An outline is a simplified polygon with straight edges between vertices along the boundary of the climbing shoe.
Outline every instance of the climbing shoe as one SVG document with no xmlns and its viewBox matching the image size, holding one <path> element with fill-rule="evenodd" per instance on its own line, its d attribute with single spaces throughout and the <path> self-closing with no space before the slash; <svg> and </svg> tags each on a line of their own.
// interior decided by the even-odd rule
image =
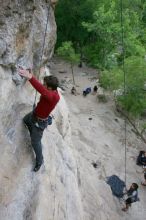
<svg viewBox="0 0 146 220">
<path fill-rule="evenodd" d="M 39 170 L 42 164 L 36 164 L 33 171 L 36 172 Z"/>
<path fill-rule="evenodd" d="M 121 210 L 126 212 L 128 209 L 126 208 L 121 208 L 123 209 Z"/>
</svg>

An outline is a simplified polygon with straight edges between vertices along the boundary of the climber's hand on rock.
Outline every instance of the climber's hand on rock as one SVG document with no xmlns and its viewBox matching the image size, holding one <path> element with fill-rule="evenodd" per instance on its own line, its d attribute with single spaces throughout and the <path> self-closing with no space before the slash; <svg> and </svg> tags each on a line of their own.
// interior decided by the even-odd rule
<svg viewBox="0 0 146 220">
<path fill-rule="evenodd" d="M 40 68 L 40 73 L 41 75 L 45 74 L 45 68 L 43 67 Z"/>
<path fill-rule="evenodd" d="M 19 68 L 19 75 L 26 78 L 27 79 L 31 79 L 32 77 L 32 73 L 29 72 L 31 71 Z"/>
</svg>

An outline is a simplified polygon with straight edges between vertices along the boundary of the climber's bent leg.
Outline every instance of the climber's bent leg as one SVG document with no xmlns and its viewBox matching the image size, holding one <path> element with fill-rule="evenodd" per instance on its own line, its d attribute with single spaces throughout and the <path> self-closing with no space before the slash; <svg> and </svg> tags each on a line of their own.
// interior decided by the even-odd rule
<svg viewBox="0 0 146 220">
<path fill-rule="evenodd" d="M 34 123 L 33 120 L 33 113 L 31 112 L 27 114 L 23 119 L 24 124 L 26 125 L 30 133 L 31 133 L 32 128 Z"/>
<path fill-rule="evenodd" d="M 37 119 L 37 117 L 33 115 L 33 112 L 28 113 L 23 119 L 24 123 L 28 128 L 30 132 L 31 142 L 33 148 L 36 156 L 36 165 L 34 171 L 38 171 L 41 166 L 43 162 L 42 147 L 41 141 L 43 134 L 44 129 L 48 126 L 48 119 L 46 120 L 41 120 Z"/>
<path fill-rule="evenodd" d="M 37 127 L 34 125 L 32 129 L 31 136 L 31 143 L 35 153 L 36 157 L 36 166 L 34 167 L 38 167 L 40 168 L 43 162 L 42 146 L 41 141 L 43 133 L 43 130 L 38 127 Z M 38 170 L 33 170 L 36 171 Z"/>
</svg>

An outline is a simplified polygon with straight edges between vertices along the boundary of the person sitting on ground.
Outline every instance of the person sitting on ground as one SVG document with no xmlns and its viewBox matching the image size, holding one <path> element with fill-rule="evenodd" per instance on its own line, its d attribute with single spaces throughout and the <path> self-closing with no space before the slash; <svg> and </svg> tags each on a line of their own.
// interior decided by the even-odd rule
<svg viewBox="0 0 146 220">
<path fill-rule="evenodd" d="M 93 89 L 94 92 L 96 93 L 98 89 L 99 88 L 95 85 Z"/>
<path fill-rule="evenodd" d="M 121 211 L 127 211 L 133 202 L 139 201 L 138 200 L 138 184 L 136 183 L 132 183 L 132 184 L 129 189 L 126 193 L 128 197 L 125 201 L 125 207 L 121 209 L 123 210 Z"/>
<path fill-rule="evenodd" d="M 144 170 L 144 180 L 141 184 L 144 186 L 146 186 L 146 167 Z"/>
<path fill-rule="evenodd" d="M 143 166 L 143 168 L 146 168 L 146 151 L 141 151 L 140 150 L 139 155 L 137 158 L 137 163 L 136 161 L 137 165 Z"/>
<path fill-rule="evenodd" d="M 43 162 L 43 158 L 41 141 L 45 127 L 46 128 L 48 124 L 48 119 L 49 115 L 55 107 L 58 102 L 60 98 L 57 88 L 59 83 L 57 78 L 53 76 L 45 76 L 44 79 L 44 84 L 40 83 L 33 75 L 29 70 L 24 70 L 26 69 L 19 68 L 19 72 L 20 76 L 24 77 L 29 80 L 31 84 L 41 95 L 40 99 L 35 108 L 33 112 L 28 113 L 23 119 L 24 123 L 27 127 L 30 133 L 32 147 L 33 147 L 36 157 L 36 163 L 34 169 L 36 173 L 40 168 Z"/>
<path fill-rule="evenodd" d="M 77 93 L 76 88 L 73 86 L 71 90 L 71 94 L 76 95 Z"/>
<path fill-rule="evenodd" d="M 85 96 L 91 92 L 91 87 L 89 87 L 84 90 L 83 91 L 83 96 Z"/>
</svg>

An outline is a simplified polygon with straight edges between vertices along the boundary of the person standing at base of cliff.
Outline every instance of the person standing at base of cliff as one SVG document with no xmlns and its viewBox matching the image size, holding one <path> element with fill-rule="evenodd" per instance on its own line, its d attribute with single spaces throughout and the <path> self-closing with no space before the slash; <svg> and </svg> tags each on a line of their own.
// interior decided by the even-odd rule
<svg viewBox="0 0 146 220">
<path fill-rule="evenodd" d="M 125 201 L 125 206 L 123 209 L 122 207 L 122 211 L 127 211 L 131 205 L 133 203 L 137 201 L 139 201 L 138 194 L 138 184 L 136 183 L 132 183 L 132 184 L 129 189 L 126 193 L 128 197 Z"/>
<path fill-rule="evenodd" d="M 43 84 L 38 81 L 29 70 L 24 70 L 26 69 L 19 68 L 19 75 L 27 79 L 31 84 L 41 95 L 40 99 L 36 106 L 34 110 L 26 115 L 23 119 L 24 122 L 28 129 L 30 133 L 32 147 L 33 147 L 36 157 L 36 163 L 34 169 L 36 173 L 40 168 L 43 162 L 42 146 L 41 141 L 45 128 L 47 128 L 48 124 L 48 117 L 57 104 L 60 98 L 57 88 L 59 83 L 57 78 L 54 76 L 45 76 L 44 78 L 44 82 Z"/>
<path fill-rule="evenodd" d="M 146 186 L 146 167 L 144 170 L 144 181 L 143 181 L 140 183 L 144 186 Z"/>
</svg>

